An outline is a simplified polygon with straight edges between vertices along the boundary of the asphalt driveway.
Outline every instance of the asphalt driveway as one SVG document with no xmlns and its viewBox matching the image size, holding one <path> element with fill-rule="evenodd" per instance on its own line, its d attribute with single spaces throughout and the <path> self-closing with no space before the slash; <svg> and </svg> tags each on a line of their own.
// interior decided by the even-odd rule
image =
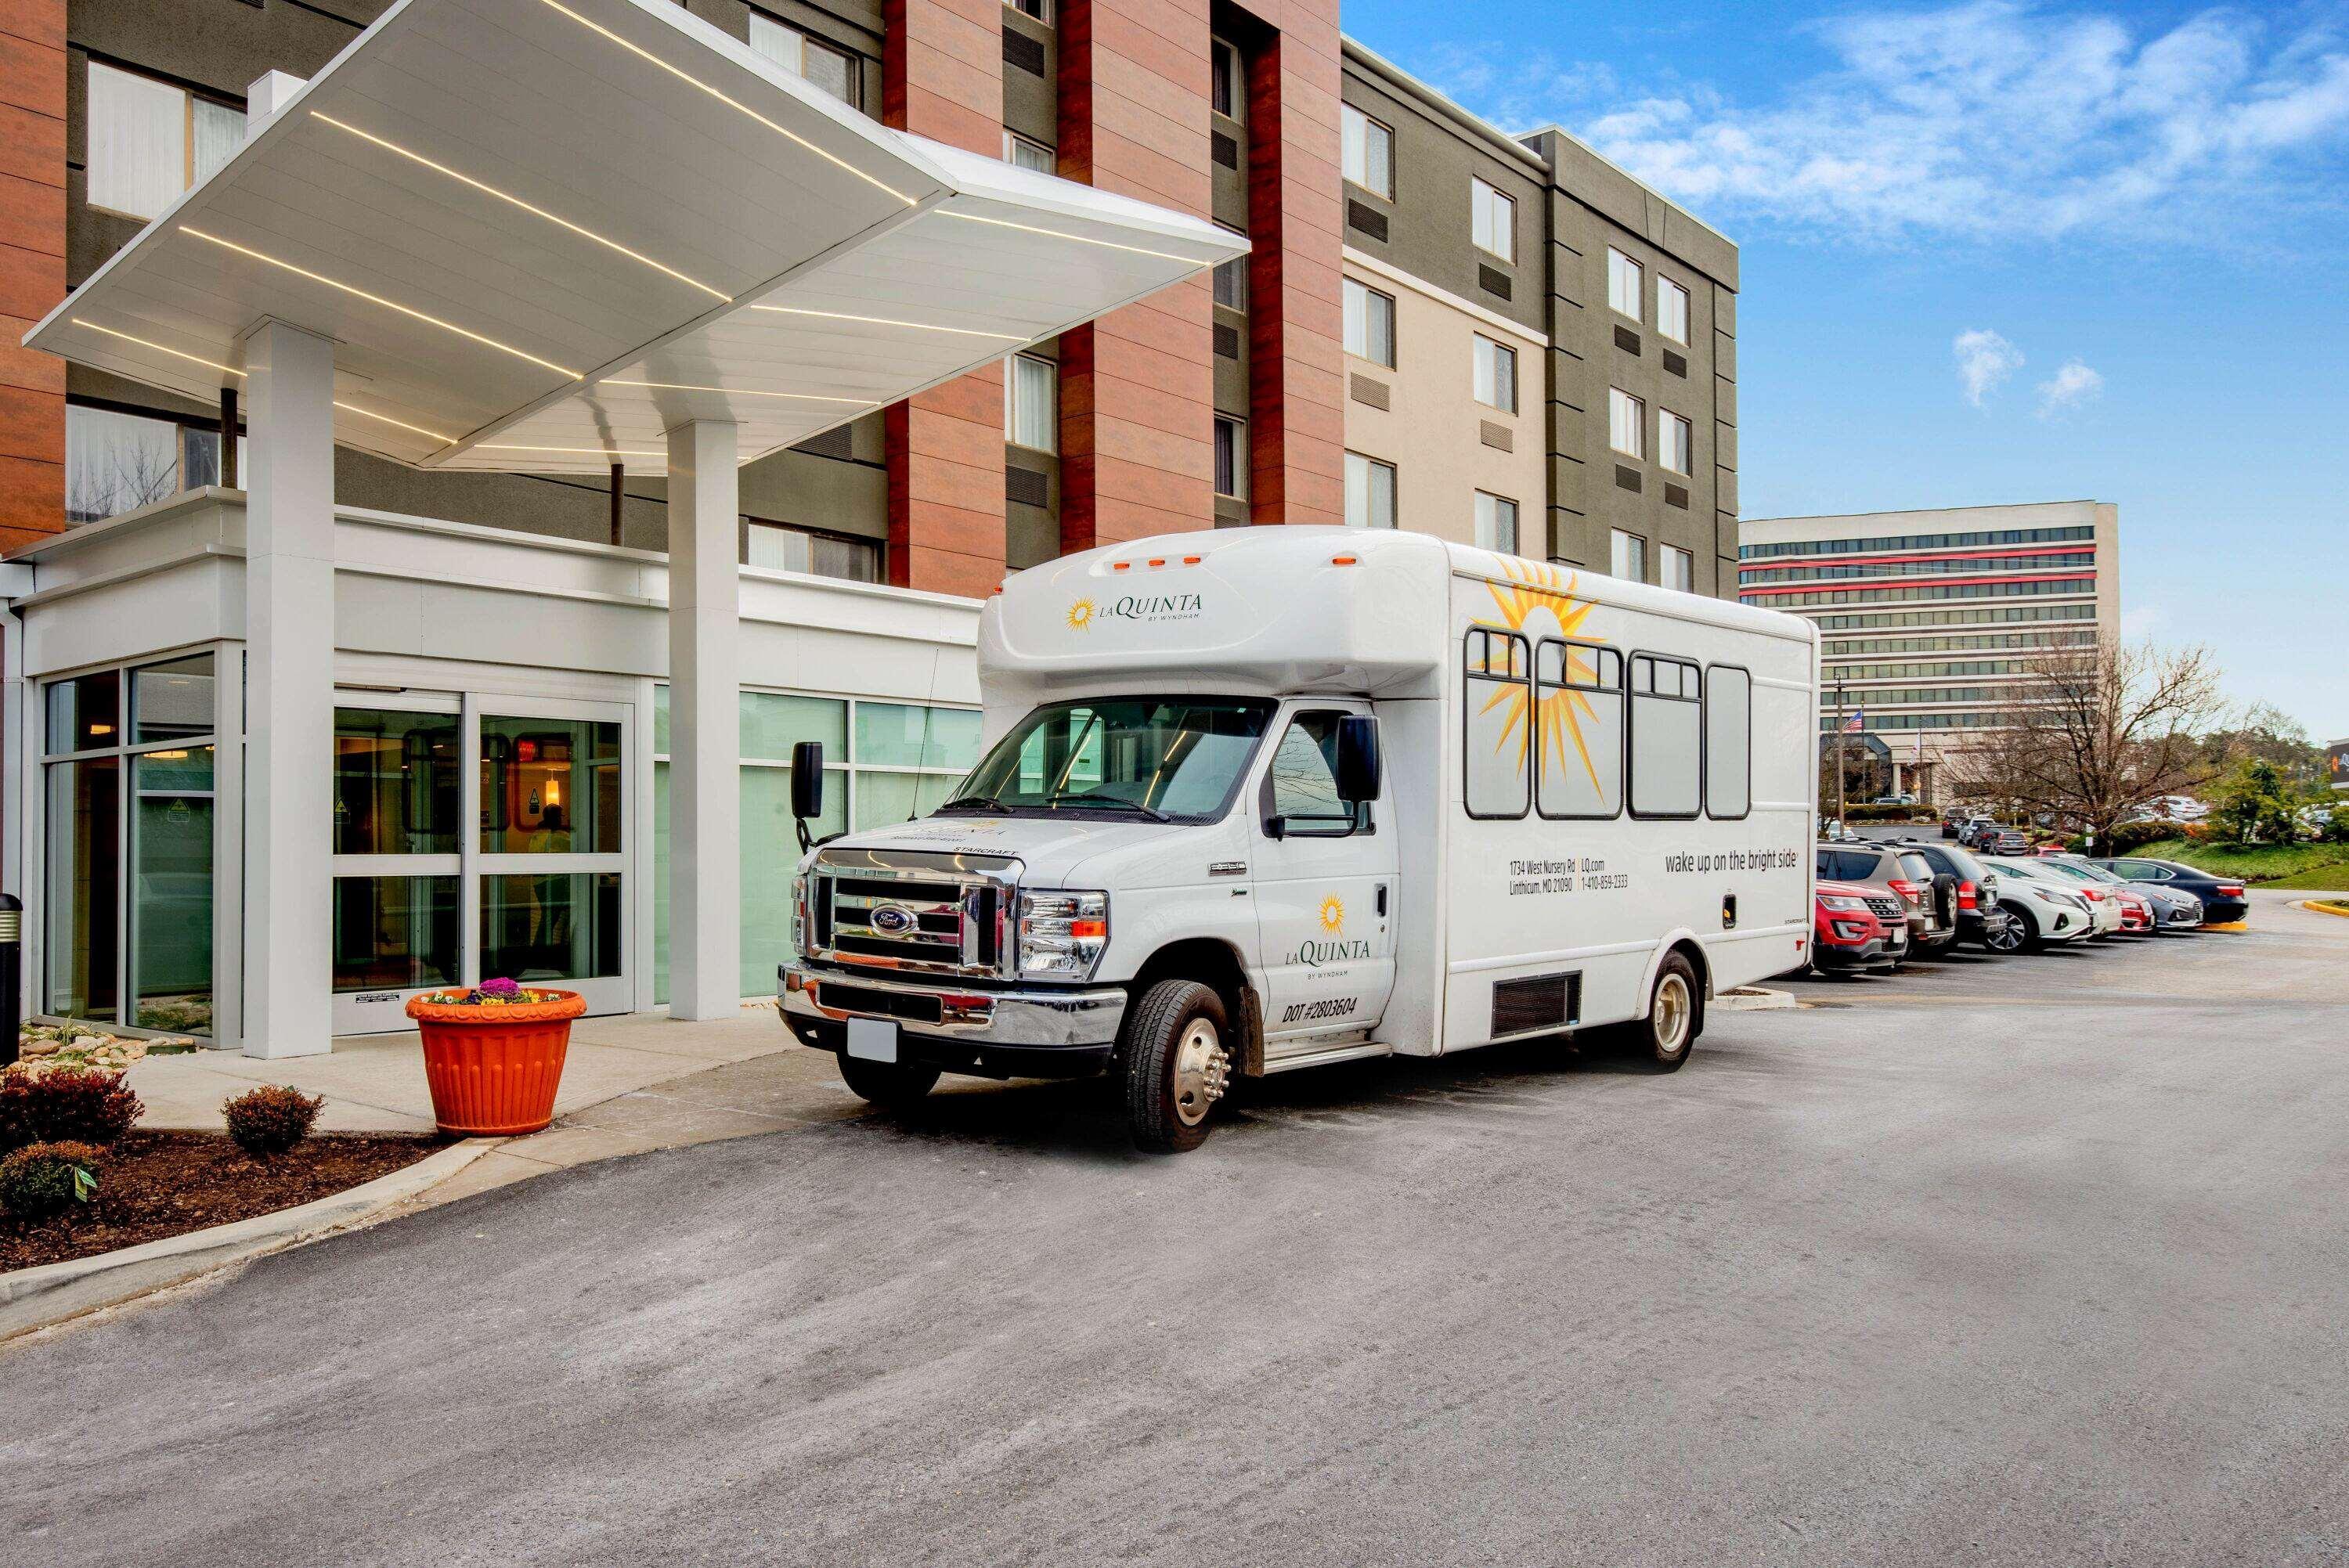
<svg viewBox="0 0 2349 1568">
<path fill-rule="evenodd" d="M 1806 1011 L 1718 1016 L 1686 1070 L 1665 1078 L 1551 1046 L 1326 1070 L 1269 1084 L 1196 1155 L 1138 1160 L 1097 1092 L 1031 1086 L 943 1097 L 912 1122 L 864 1119 L 587 1166 L 258 1264 L 220 1286 L 0 1357 L 0 1530 L 24 1563 L 654 1562 L 874 1563 L 2341 1563 L 2349 1559 L 2349 924 L 2261 900 L 2251 932 L 1801 986 Z"/>
</svg>

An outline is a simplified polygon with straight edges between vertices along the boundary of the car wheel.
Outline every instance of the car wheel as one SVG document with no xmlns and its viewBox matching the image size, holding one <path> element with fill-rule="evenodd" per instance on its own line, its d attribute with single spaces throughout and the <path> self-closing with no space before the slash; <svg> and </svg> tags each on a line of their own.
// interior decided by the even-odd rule
<svg viewBox="0 0 2349 1568">
<path fill-rule="evenodd" d="M 1684 1064 L 1702 1026 L 1702 999 L 1692 967 L 1683 954 L 1674 952 L 1667 955 L 1656 976 L 1646 1017 L 1632 1026 L 1636 1051 L 1646 1056 L 1659 1071 L 1674 1071 Z"/>
<path fill-rule="evenodd" d="M 2001 907 L 2009 914 L 2009 926 L 2014 944 L 2004 951 L 2029 954 L 2041 952 L 2046 945 L 2046 938 L 2025 908 L 2018 903 L 2002 903 Z"/>
<path fill-rule="evenodd" d="M 2022 950 L 2023 924 L 2019 918 L 2010 917 L 1993 927 L 1985 923 L 1981 944 L 1986 951 L 1998 954 L 2010 954 Z"/>
<path fill-rule="evenodd" d="M 851 1091 L 867 1102 L 885 1109 L 901 1109 L 923 1099 L 942 1075 L 939 1068 L 876 1062 L 852 1057 L 843 1050 L 837 1057 L 843 1079 Z"/>
<path fill-rule="evenodd" d="M 1232 1055 L 1225 1043 L 1227 1022 L 1222 1000 L 1211 987 L 1185 980 L 1164 980 L 1153 985 L 1128 1012 L 1122 1036 L 1129 1134 L 1137 1150 L 1159 1153 L 1186 1151 L 1203 1143 L 1209 1130 L 1208 1119 L 1229 1082 Z"/>
</svg>

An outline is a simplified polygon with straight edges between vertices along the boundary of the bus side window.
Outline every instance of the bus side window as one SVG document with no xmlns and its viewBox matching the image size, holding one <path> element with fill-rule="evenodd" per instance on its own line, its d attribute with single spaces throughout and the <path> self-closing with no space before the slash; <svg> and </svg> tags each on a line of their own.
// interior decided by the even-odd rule
<svg viewBox="0 0 2349 1568">
<path fill-rule="evenodd" d="M 1525 637 L 1503 631 L 1472 627 L 1464 641 L 1464 807 L 1471 818 L 1523 818 L 1529 807 L 1532 691 L 1527 645 Z"/>
<path fill-rule="evenodd" d="M 1630 810 L 1635 818 L 1692 818 L 1698 813 L 1701 793 L 1702 715 L 1701 685 L 1697 665 L 1686 661 L 1651 655 L 1634 655 L 1630 660 Z"/>
<path fill-rule="evenodd" d="M 1537 756 L 1537 810 L 1550 819 L 1610 819 L 1619 814 L 1622 794 L 1624 707 L 1622 658 L 1616 650 L 1554 640 L 1543 641 L 1536 654 L 1537 699 L 1534 706 Z"/>
<path fill-rule="evenodd" d="M 1705 802 L 1707 813 L 1715 820 L 1744 819 L 1751 808 L 1751 674 L 1743 667 L 1715 665 L 1705 671 L 1704 711 Z"/>
</svg>

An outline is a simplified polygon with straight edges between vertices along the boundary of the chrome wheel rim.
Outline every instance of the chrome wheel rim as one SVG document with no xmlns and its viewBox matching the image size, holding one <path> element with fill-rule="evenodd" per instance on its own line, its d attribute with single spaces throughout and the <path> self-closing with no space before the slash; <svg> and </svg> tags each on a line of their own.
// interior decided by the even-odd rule
<svg viewBox="0 0 2349 1568">
<path fill-rule="evenodd" d="M 1195 1127 L 1204 1121 L 1225 1091 L 1228 1079 L 1228 1054 L 1222 1048 L 1217 1028 L 1206 1018 L 1195 1018 L 1186 1026 L 1174 1051 L 1173 1075 L 1174 1108 L 1177 1119 L 1185 1127 Z"/>
<path fill-rule="evenodd" d="M 1692 1009 L 1687 983 L 1678 974 L 1665 975 L 1659 985 L 1652 1010 L 1654 1035 L 1658 1050 L 1666 1057 L 1676 1056 L 1684 1047 Z"/>
<path fill-rule="evenodd" d="M 2004 953 L 2014 951 L 2022 945 L 2023 936 L 2019 922 L 2011 915 L 2002 927 L 1995 940 L 1990 944 L 1993 951 Z"/>
</svg>

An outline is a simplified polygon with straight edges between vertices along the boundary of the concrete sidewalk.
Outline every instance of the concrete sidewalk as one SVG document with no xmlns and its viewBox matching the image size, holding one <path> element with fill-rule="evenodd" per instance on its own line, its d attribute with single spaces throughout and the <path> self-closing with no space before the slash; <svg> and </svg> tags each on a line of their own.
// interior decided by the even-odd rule
<svg viewBox="0 0 2349 1568">
<path fill-rule="evenodd" d="M 434 1202 L 569 1166 L 650 1150 L 773 1131 L 854 1114 L 864 1104 L 846 1090 L 829 1055 L 802 1048 L 782 1029 L 771 1002 L 747 1006 L 734 1018 L 688 1023 L 657 1013 L 580 1019 L 574 1027 L 554 1125 L 539 1134 L 506 1140 L 430 1193 Z M 417 1034 L 340 1037 L 327 1055 L 271 1060 L 217 1051 L 145 1058 L 130 1068 L 129 1082 L 146 1102 L 145 1130 L 222 1130 L 222 1101 L 256 1083 L 284 1084 L 326 1098 L 317 1126 L 325 1131 L 430 1131 L 434 1125 Z"/>
</svg>

